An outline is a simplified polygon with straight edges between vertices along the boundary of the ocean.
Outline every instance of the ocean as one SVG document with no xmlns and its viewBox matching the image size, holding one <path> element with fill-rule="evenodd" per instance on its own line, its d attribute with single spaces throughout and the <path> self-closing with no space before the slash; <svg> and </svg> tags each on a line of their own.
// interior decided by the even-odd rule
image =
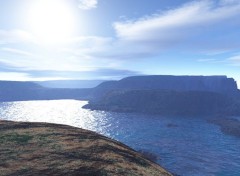
<svg viewBox="0 0 240 176">
<path fill-rule="evenodd" d="M 4 102 L 0 103 L 0 119 L 5 120 L 35 122 L 46 122 L 70 125 L 94 131 L 124 143 L 136 150 L 142 150 L 152 153 L 158 157 L 157 162 L 166 169 L 173 173 L 184 176 L 240 176 L 240 138 L 223 134 L 219 126 L 209 123 L 205 117 L 171 117 L 132 113 L 120 113 L 88 110 L 81 108 L 87 103 L 86 101 L 66 100 L 51 100 L 49 101 L 32 101 Z"/>
</svg>

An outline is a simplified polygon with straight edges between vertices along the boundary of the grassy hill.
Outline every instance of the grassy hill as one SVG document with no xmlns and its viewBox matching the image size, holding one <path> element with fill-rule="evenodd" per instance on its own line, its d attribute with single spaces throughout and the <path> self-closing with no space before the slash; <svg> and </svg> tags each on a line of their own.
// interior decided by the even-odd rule
<svg viewBox="0 0 240 176">
<path fill-rule="evenodd" d="M 61 175 L 82 176 L 105 176 L 109 175 L 113 176 L 117 175 L 122 176 L 129 175 L 134 176 L 170 176 L 171 174 L 156 164 L 147 159 L 142 155 L 123 144 L 93 132 L 81 129 L 63 125 L 40 123 L 25 123 L 4 121 L 0 121 L 0 176 L 11 176 L 16 175 L 20 176 L 45 175 L 57 176 Z"/>
</svg>

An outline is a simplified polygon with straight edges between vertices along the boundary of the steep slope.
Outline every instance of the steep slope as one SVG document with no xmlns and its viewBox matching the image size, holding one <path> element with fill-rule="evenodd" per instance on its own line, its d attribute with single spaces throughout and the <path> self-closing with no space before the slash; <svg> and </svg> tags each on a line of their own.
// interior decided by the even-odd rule
<svg viewBox="0 0 240 176">
<path fill-rule="evenodd" d="M 238 103 L 232 98 L 219 93 L 210 92 L 192 91 L 185 91 L 181 92 L 177 91 L 155 90 L 131 90 L 127 91 L 113 91 L 108 93 L 101 98 L 95 101 L 90 101 L 89 104 L 84 106 L 84 108 L 95 110 L 101 110 L 121 112 L 137 112 L 154 114 L 169 115 L 188 115 L 186 116 L 212 115 L 222 114 L 229 115 L 235 115 L 240 114 L 240 104 Z"/>
<path fill-rule="evenodd" d="M 102 95 L 112 90 L 162 90 L 183 91 L 200 91 L 215 92 L 227 94 L 234 94 L 237 90 L 237 85 L 235 80 L 231 78 L 227 78 L 226 76 L 178 76 L 158 75 L 153 76 L 138 76 L 128 77 L 118 81 L 108 81 L 101 84 L 94 89 L 95 93 L 95 97 Z"/>
<path fill-rule="evenodd" d="M 122 112 L 138 112 L 159 114 L 166 115 L 214 115 L 218 114 L 231 115 L 240 115 L 240 94 L 235 80 L 231 78 L 227 78 L 226 76 L 162 76 L 137 76 L 125 78 L 119 81 L 111 81 L 103 83 L 96 87 L 93 91 L 92 97 L 89 102 L 90 103 L 84 107 L 93 110 L 102 110 Z"/>
</svg>

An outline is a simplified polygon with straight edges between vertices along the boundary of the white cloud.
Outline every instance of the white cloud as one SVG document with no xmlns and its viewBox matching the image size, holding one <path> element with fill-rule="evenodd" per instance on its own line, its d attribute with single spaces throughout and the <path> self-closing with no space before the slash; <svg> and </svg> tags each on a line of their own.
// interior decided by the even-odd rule
<svg viewBox="0 0 240 176">
<path fill-rule="evenodd" d="M 218 60 L 216 59 L 211 59 L 213 58 L 209 59 L 199 59 L 196 61 L 201 62 L 214 62 Z"/>
<path fill-rule="evenodd" d="M 238 56 L 234 56 L 228 59 L 229 61 L 233 61 L 240 62 L 240 55 L 236 55 Z"/>
<path fill-rule="evenodd" d="M 0 28 L 0 45 L 3 45 L 9 43 L 18 43 L 29 42 L 33 42 L 34 40 L 34 39 L 33 35 L 25 31 L 19 30 L 1 30 Z"/>
<path fill-rule="evenodd" d="M 221 0 L 220 3 L 221 5 L 234 4 L 238 4 L 239 2 L 239 0 Z"/>
<path fill-rule="evenodd" d="M 219 26 L 227 27 L 229 21 L 234 22 L 234 25 L 240 26 L 239 21 L 235 20 L 240 14 L 240 1 L 234 0 L 223 0 L 218 3 L 208 0 L 196 1 L 184 5 L 178 8 L 138 19 L 134 21 L 124 21 L 115 23 L 114 28 L 117 34 L 117 38 L 111 37 L 89 36 L 77 37 L 68 41 L 66 45 L 50 49 L 38 44 L 36 38 L 28 32 L 17 30 L 5 31 L 7 30 L 0 30 L 0 44 L 22 43 L 26 44 L 26 48 L 32 52 L 34 56 L 29 52 L 15 49 L 15 45 L 6 45 L 0 50 L 16 55 L 23 56 L 32 56 L 26 58 L 13 56 L 6 57 L 5 53 L 0 52 L 0 62 L 4 63 L 22 70 L 34 70 L 83 71 L 92 67 L 110 67 L 114 65 L 115 69 L 125 65 L 127 59 L 132 59 L 149 58 L 158 54 L 164 50 L 173 50 L 179 46 L 186 47 L 182 51 L 186 51 L 190 48 L 192 53 L 194 46 L 198 49 L 198 53 L 203 54 L 205 47 L 209 47 L 215 52 L 208 52 L 214 54 L 229 52 L 233 51 L 228 48 L 233 44 L 238 47 L 240 46 L 239 37 L 229 38 L 227 33 L 212 35 L 208 33 L 209 30 L 215 32 Z M 80 8 L 86 9 L 95 8 L 98 1 L 94 0 L 79 0 Z M 208 59 L 197 60 L 200 62 L 217 62 L 216 59 Z M 231 41 L 230 44 L 222 41 L 222 36 Z M 230 59 L 231 63 L 240 63 L 234 58 Z M 232 31 L 236 32 L 236 28 Z M 240 32 L 236 34 L 239 36 Z"/>
<path fill-rule="evenodd" d="M 98 0 L 77 0 L 79 1 L 79 5 L 78 6 L 80 9 L 87 10 L 91 9 L 96 8 L 98 4 Z"/>
<path fill-rule="evenodd" d="M 0 72 L 0 80 L 4 80 L 8 81 L 6 80 L 11 80 L 24 81 L 29 80 L 29 75 L 27 73 L 13 72 Z"/>
<path fill-rule="evenodd" d="M 13 48 L 10 48 L 5 47 L 1 48 L 2 51 L 17 55 L 28 56 L 28 57 L 33 56 L 34 56 L 32 53 L 25 51 Z"/>
<path fill-rule="evenodd" d="M 231 65 L 236 66 L 240 66 L 240 55 L 236 55 L 236 56 L 231 57 L 226 60 L 229 61 Z"/>
<path fill-rule="evenodd" d="M 70 42 L 71 43 L 72 51 L 73 52 L 77 55 L 87 54 L 104 51 L 104 52 L 112 45 L 114 41 L 113 38 L 108 37 L 90 36 L 83 36 L 81 37 L 77 37 Z"/>
<path fill-rule="evenodd" d="M 209 0 L 203 0 L 201 1 L 195 1 L 184 5 L 178 8 L 167 11 L 162 13 L 156 14 L 139 19 L 134 21 L 128 21 L 118 22 L 114 23 L 114 27 L 116 31 L 118 37 L 122 40 L 137 42 L 154 42 L 165 43 L 162 45 L 173 44 L 179 42 L 183 42 L 190 37 L 193 37 L 198 34 L 204 34 L 204 32 L 214 29 L 215 30 L 219 30 L 214 26 L 219 23 L 220 23 L 226 27 L 229 23 L 228 22 L 235 19 L 238 24 L 237 19 L 239 19 L 240 11 L 240 1 L 232 0 L 229 1 L 225 0 L 219 2 L 219 3 Z"/>
<path fill-rule="evenodd" d="M 30 74 L 31 73 L 15 72 L 0 72 L 0 80 L 3 81 L 37 81 L 54 80 L 63 80 L 67 78 L 61 77 L 53 77 L 55 76 L 49 77 L 36 77 Z"/>
</svg>

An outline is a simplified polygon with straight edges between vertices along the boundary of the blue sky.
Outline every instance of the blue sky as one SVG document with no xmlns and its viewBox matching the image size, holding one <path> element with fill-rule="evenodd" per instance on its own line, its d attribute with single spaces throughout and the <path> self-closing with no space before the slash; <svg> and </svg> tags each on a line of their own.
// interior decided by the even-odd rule
<svg viewBox="0 0 240 176">
<path fill-rule="evenodd" d="M 226 75 L 234 78 L 240 83 L 240 11 L 240 0 L 200 0 L 196 1 L 186 0 L 177 0 L 173 1 L 161 0 L 50 0 L 0 0 L 0 80 L 44 80 L 67 79 L 119 79 L 126 76 L 148 74 L 189 75 Z"/>
</svg>

